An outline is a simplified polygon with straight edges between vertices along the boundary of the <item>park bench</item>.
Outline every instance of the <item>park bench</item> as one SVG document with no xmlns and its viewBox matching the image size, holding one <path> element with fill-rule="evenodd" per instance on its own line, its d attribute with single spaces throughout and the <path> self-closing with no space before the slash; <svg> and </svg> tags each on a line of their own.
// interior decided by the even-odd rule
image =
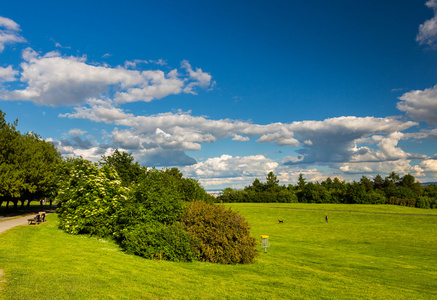
<svg viewBox="0 0 437 300">
<path fill-rule="evenodd" d="M 28 220 L 28 224 L 30 225 L 34 223 L 36 225 L 38 225 L 40 222 L 40 216 L 39 214 L 35 216 L 36 217 L 30 218 Z"/>
</svg>

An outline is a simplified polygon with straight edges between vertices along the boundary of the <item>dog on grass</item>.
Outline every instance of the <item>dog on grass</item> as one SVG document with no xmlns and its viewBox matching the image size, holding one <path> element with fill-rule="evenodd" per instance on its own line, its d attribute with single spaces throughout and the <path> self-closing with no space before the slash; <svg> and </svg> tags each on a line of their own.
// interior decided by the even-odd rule
<svg viewBox="0 0 437 300">
<path fill-rule="evenodd" d="M 279 223 L 283 223 L 283 220 L 278 220 Z"/>
</svg>

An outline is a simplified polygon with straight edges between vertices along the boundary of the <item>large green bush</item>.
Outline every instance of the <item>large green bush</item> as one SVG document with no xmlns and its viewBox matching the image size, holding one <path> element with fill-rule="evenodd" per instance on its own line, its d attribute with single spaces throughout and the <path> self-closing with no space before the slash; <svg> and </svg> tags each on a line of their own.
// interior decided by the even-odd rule
<svg viewBox="0 0 437 300">
<path fill-rule="evenodd" d="M 58 210 L 60 221 L 60 227 L 67 232 L 74 234 L 91 234 L 101 236 L 111 235 L 114 231 L 116 222 L 122 204 L 127 198 L 128 190 L 121 185 L 121 182 L 115 170 L 107 166 L 100 168 L 90 162 L 80 158 L 69 160 L 66 164 L 66 169 L 65 173 L 68 175 L 62 183 L 57 196 Z"/>
<path fill-rule="evenodd" d="M 163 170 L 140 168 L 121 168 L 121 164 L 113 165 L 105 163 L 98 165 L 82 159 L 70 159 L 64 162 L 61 172 L 65 179 L 62 183 L 57 198 L 61 229 L 73 234 L 88 234 L 113 237 L 126 252 L 149 258 L 156 258 L 174 261 L 190 261 L 198 259 L 225 264 L 248 263 L 252 262 L 257 253 L 255 239 L 249 236 L 249 226 L 243 217 L 223 207 L 196 201 L 195 200 L 209 201 L 206 193 L 195 180 L 184 179 L 178 169 Z M 141 173 L 141 180 L 129 182 L 131 174 Z M 126 170 L 124 182 L 119 179 L 118 169 Z M 134 160 L 123 159 L 128 163 Z M 130 158 L 129 154 L 122 157 Z M 128 170 L 137 170 L 135 173 Z"/>
<path fill-rule="evenodd" d="M 127 200 L 121 208 L 117 220 L 117 224 L 114 236 L 127 252 L 148 258 L 157 257 L 172 261 L 191 261 L 197 258 L 196 248 L 194 246 L 196 243 L 194 238 L 183 230 L 179 225 L 177 221 L 184 212 L 186 207 L 183 197 L 179 190 L 178 183 L 178 178 L 170 175 L 167 172 L 154 169 L 148 169 L 144 178 L 140 183 L 132 187 L 132 197 Z"/>
<path fill-rule="evenodd" d="M 196 260 L 198 255 L 197 242 L 190 234 L 183 230 L 180 224 L 176 223 L 168 226 L 158 222 L 149 222 L 147 223 L 137 224 L 132 226 L 126 227 L 119 233 L 120 240 L 120 244 L 127 252 L 147 258 L 157 258 L 172 261 L 191 261 Z"/>
<path fill-rule="evenodd" d="M 181 219 L 187 231 L 200 241 L 199 248 L 199 259 L 203 261 L 226 264 L 251 263 L 258 253 L 256 249 L 257 244 L 256 239 L 250 236 L 250 227 L 244 217 L 233 211 L 229 208 L 219 205 L 214 205 L 196 201 L 191 204 Z"/>
</svg>

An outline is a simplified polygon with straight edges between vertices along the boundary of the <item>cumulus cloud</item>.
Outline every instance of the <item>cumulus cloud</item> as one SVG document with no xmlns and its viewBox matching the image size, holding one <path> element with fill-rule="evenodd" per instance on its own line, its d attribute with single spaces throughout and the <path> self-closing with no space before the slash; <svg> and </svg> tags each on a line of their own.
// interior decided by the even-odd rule
<svg viewBox="0 0 437 300">
<path fill-rule="evenodd" d="M 283 161 L 287 165 L 300 164 L 329 163 L 339 163 L 348 162 L 352 160 L 359 161 L 369 160 L 372 155 L 372 161 L 377 160 L 384 160 L 398 158 L 402 151 L 396 147 L 399 135 L 392 135 L 390 138 L 379 142 L 380 151 L 381 155 L 379 157 L 368 147 L 357 144 L 360 142 L 367 141 L 369 137 L 382 134 L 389 135 L 399 132 L 418 124 L 413 122 L 403 122 L 399 120 L 391 118 L 380 118 L 368 117 L 362 118 L 349 116 L 329 119 L 322 121 L 311 121 L 295 122 L 290 124 L 289 130 L 293 132 L 296 139 L 301 142 L 302 148 L 296 151 L 299 155 L 295 157 L 287 157 L 288 161 Z"/>
<path fill-rule="evenodd" d="M 7 82 L 15 81 L 19 71 L 13 70 L 12 66 L 9 66 L 5 68 L 0 67 L 0 81 Z"/>
<path fill-rule="evenodd" d="M 421 45 L 426 45 L 430 46 L 434 48 L 436 46 L 437 36 L 437 0 L 430 0 L 425 3 L 425 5 L 433 10 L 434 14 L 434 16 L 419 26 L 419 31 L 416 37 L 416 41 Z"/>
<path fill-rule="evenodd" d="M 245 141 L 249 141 L 250 139 L 250 138 L 246 136 L 242 136 L 237 134 L 231 139 L 234 141 L 240 141 L 244 142 Z"/>
<path fill-rule="evenodd" d="M 413 138 L 422 138 L 417 135 L 404 135 L 402 131 L 416 125 L 413 121 L 405 122 L 395 118 L 353 117 L 344 117 L 328 119 L 321 121 L 304 121 L 285 124 L 279 123 L 260 125 L 247 122 L 227 119 L 217 120 L 212 120 L 202 116 L 192 116 L 190 112 L 164 113 L 147 116 L 137 116 L 123 111 L 107 102 L 99 100 L 94 100 L 86 107 L 76 107 L 75 112 L 62 115 L 63 117 L 88 119 L 128 127 L 122 130 L 115 129 L 112 135 L 112 140 L 115 145 L 129 149 L 147 149 L 156 148 L 175 151 L 196 151 L 201 149 L 202 144 L 215 142 L 222 139 L 231 139 L 235 141 L 246 141 L 254 137 L 259 137 L 257 142 L 264 143 L 275 143 L 280 146 L 296 148 L 297 156 L 287 156 L 282 163 L 286 165 L 307 164 L 329 164 L 351 162 L 369 162 L 386 161 L 402 159 L 423 159 L 427 157 L 408 153 L 397 146 L 399 141 Z M 430 136 L 425 131 L 422 136 Z"/>
<path fill-rule="evenodd" d="M 437 85 L 433 87 L 423 90 L 416 90 L 408 92 L 404 94 L 398 99 L 402 100 L 397 104 L 397 108 L 402 111 L 406 112 L 408 116 L 418 121 L 424 121 L 431 125 L 437 125 Z"/>
<path fill-rule="evenodd" d="M 256 178 L 263 179 L 270 171 L 274 171 L 278 166 L 279 164 L 273 160 L 265 157 L 264 155 L 241 156 L 233 156 L 225 154 L 219 157 L 209 158 L 204 161 L 185 167 L 181 169 L 184 175 L 198 178 L 201 183 L 206 187 L 211 187 L 224 184 L 223 183 L 233 184 L 231 185 L 239 188 L 243 184 Z"/>
<path fill-rule="evenodd" d="M 426 172 L 437 172 L 437 159 L 429 159 L 421 162 L 419 166 Z"/>
<path fill-rule="evenodd" d="M 211 86 L 211 84 L 213 85 L 216 83 L 211 83 L 212 76 L 210 74 L 203 72 L 200 68 L 196 68 L 196 71 L 194 71 L 188 61 L 184 60 L 181 64 L 182 68 L 183 68 L 187 71 L 189 75 L 189 79 L 193 80 L 192 82 L 188 83 L 184 89 L 184 92 L 187 93 L 196 94 L 194 91 L 194 87 L 198 86 L 203 88 L 207 88 Z"/>
<path fill-rule="evenodd" d="M 21 31 L 20 27 L 17 23 L 10 19 L 3 17 L 0 16 L 0 54 L 4 49 L 6 44 L 22 43 L 27 41 L 18 33 Z"/>
<path fill-rule="evenodd" d="M 70 135 L 75 136 L 79 136 L 83 135 L 87 133 L 88 132 L 80 129 L 74 128 L 72 129 L 70 129 L 68 133 Z"/>
<path fill-rule="evenodd" d="M 270 143 L 275 142 L 280 146 L 291 146 L 296 147 L 300 145 L 299 141 L 294 138 L 293 137 L 293 132 L 291 132 L 285 125 L 284 127 L 280 127 L 278 131 L 262 135 L 257 141 L 261 143 Z"/>
<path fill-rule="evenodd" d="M 420 165 L 412 165 L 411 160 L 405 159 L 398 159 L 400 160 L 386 161 L 375 162 L 345 163 L 340 165 L 339 169 L 345 173 L 352 174 L 359 174 L 360 176 L 367 173 L 370 174 L 388 174 L 394 171 L 399 174 L 411 174 L 416 177 L 421 177 L 425 176 L 424 172 L 425 172 L 424 168 Z"/>
<path fill-rule="evenodd" d="M 166 73 L 160 70 L 147 70 L 141 71 L 128 69 L 129 65 L 125 67 L 94 66 L 86 63 L 86 57 L 61 56 L 59 52 L 54 51 L 41 56 L 29 47 L 22 54 L 24 61 L 21 65 L 21 81 L 27 85 L 24 89 L 11 91 L 1 96 L 6 100 L 29 100 L 41 105 L 58 106 L 72 106 L 84 104 L 91 99 L 108 99 L 119 104 L 141 101 L 147 102 L 183 92 L 193 93 L 194 87 L 207 88 L 211 85 L 211 76 L 197 68 L 194 72 L 188 62 L 184 62 L 183 68 L 188 74 L 179 74 L 176 69 Z"/>
</svg>

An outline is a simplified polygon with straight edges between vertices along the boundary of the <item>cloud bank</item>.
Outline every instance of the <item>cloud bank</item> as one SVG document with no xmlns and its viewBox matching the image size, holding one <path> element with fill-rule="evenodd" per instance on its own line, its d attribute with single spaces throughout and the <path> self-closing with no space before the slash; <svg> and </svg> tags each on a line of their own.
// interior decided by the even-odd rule
<svg viewBox="0 0 437 300">
<path fill-rule="evenodd" d="M 390 116 L 383 118 L 346 116 L 321 120 L 308 120 L 285 123 L 255 124 L 249 121 L 226 119 L 215 120 L 204 116 L 194 116 L 191 111 L 180 110 L 149 115 L 134 114 L 124 108 L 126 104 L 138 102 L 146 103 L 172 95 L 185 94 L 197 95 L 201 91 L 210 91 L 215 85 L 212 75 L 199 68 L 193 68 L 188 60 L 183 60 L 178 68 L 171 69 L 165 60 L 134 60 L 125 62 L 123 66 L 112 67 L 105 64 L 90 64 L 85 57 L 66 56 L 57 51 L 41 54 L 28 47 L 22 51 L 20 68 L 0 67 L 0 99 L 10 101 L 30 101 L 38 105 L 56 107 L 69 107 L 69 112 L 59 114 L 59 118 L 86 120 L 107 125 L 109 130 L 99 130 L 88 128 L 72 128 L 59 139 L 48 138 L 66 158 L 80 156 L 93 161 L 100 160 L 102 155 L 111 155 L 115 149 L 131 152 L 142 165 L 167 167 L 179 166 L 185 174 L 199 179 L 206 187 L 223 186 L 241 187 L 256 178 L 264 178 L 268 172 L 274 171 L 281 181 L 289 182 L 302 173 L 310 180 L 320 180 L 325 176 L 318 168 L 339 177 L 343 174 L 367 174 L 392 172 L 408 173 L 423 177 L 425 173 L 437 174 L 436 158 L 408 152 L 399 145 L 402 141 L 436 138 L 435 128 L 414 133 L 414 127 L 419 126 L 419 122 L 425 122 L 430 126 L 437 126 L 437 86 L 423 90 L 415 90 L 404 93 L 397 104 L 398 110 L 404 112 L 407 118 Z M 201 150 L 203 145 L 214 143 L 224 139 L 231 143 L 250 143 L 273 144 L 280 147 L 286 156 L 276 160 L 263 153 L 244 156 L 233 156 L 226 153 L 220 156 L 195 159 L 188 154 Z M 434 10 L 434 17 L 421 25 L 416 39 L 419 44 L 434 46 L 437 38 L 437 0 L 431 0 L 425 4 Z M 12 20 L 0 16 L 0 52 L 9 44 L 27 42 L 20 34 L 20 26 Z M 7 87 L 5 83 L 17 82 L 18 78 L 21 83 L 13 88 Z M 149 70 L 145 68 L 152 64 L 159 69 Z"/>
</svg>

